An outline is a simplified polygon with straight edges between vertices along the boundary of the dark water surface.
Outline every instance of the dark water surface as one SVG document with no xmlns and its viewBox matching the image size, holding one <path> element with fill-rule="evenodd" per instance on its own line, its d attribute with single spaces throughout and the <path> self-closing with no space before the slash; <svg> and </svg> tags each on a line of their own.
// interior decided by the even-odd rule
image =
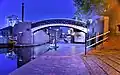
<svg viewBox="0 0 120 75">
<path fill-rule="evenodd" d="M 7 57 L 5 53 L 4 54 L 0 54 L 0 75 L 7 75 L 11 72 L 14 71 L 17 67 L 17 58 L 12 59 Z"/>
<path fill-rule="evenodd" d="M 47 48 L 50 46 L 43 45 L 41 46 L 33 47 L 21 48 L 14 49 L 14 51 L 17 51 L 12 53 L 12 54 L 6 52 L 8 52 L 8 48 L 1 48 L 0 51 L 0 75 L 7 75 L 13 71 L 18 68 L 19 65 L 21 66 L 30 61 L 30 59 L 33 54 L 32 50 L 33 50 L 34 47 L 35 52 L 34 53 L 36 56 L 38 53 L 42 54 L 46 51 L 46 47 Z M 18 66 L 18 57 L 22 59 L 23 60 L 24 58 L 24 62 L 20 63 L 22 62 L 20 62 Z"/>
</svg>

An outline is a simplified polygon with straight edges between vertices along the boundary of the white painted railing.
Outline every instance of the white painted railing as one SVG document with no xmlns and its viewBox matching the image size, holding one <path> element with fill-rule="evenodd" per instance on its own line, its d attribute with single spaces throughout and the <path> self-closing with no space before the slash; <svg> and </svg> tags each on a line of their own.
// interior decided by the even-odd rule
<svg viewBox="0 0 120 75">
<path fill-rule="evenodd" d="M 110 33 L 110 31 L 106 32 L 97 36 L 94 37 L 87 40 L 85 41 L 87 42 L 92 41 L 90 40 L 97 39 L 99 37 L 104 36 Z M 89 48 L 99 43 L 107 40 L 108 38 L 109 37 L 105 37 L 105 38 L 99 41 L 97 41 L 94 43 L 88 46 L 85 47 L 88 48 Z"/>
<path fill-rule="evenodd" d="M 109 33 L 111 32 L 109 31 L 107 32 L 106 32 L 95 37 L 88 39 L 87 42 L 97 38 L 108 34 Z"/>
<path fill-rule="evenodd" d="M 108 39 L 108 37 L 104 38 L 104 39 L 97 42 L 86 47 L 89 48 L 95 45 Z"/>
</svg>

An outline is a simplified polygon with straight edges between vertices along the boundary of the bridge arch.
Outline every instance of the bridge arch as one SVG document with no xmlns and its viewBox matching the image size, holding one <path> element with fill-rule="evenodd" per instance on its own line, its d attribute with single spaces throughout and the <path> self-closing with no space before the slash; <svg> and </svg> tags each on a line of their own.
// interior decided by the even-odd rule
<svg viewBox="0 0 120 75">
<path fill-rule="evenodd" d="M 84 26 L 86 25 L 81 22 L 77 21 L 76 21 L 72 19 L 48 19 L 50 20 L 45 20 L 37 22 L 32 24 L 31 29 L 33 33 L 34 33 L 44 28 L 58 26 L 69 27 L 77 29 L 85 33 L 87 33 L 87 29 L 88 30 L 86 26 Z"/>
</svg>

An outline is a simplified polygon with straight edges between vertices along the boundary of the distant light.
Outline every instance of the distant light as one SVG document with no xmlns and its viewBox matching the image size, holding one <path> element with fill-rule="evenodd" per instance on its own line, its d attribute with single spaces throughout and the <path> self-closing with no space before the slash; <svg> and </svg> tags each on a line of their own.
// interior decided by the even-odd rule
<svg viewBox="0 0 120 75">
<path fill-rule="evenodd" d="M 75 32 L 73 32 L 72 34 L 74 37 L 75 33 Z"/>
<path fill-rule="evenodd" d="M 68 30 L 68 34 L 71 34 L 71 30 Z"/>
<path fill-rule="evenodd" d="M 12 53 L 7 53 L 10 55 Z"/>
<path fill-rule="evenodd" d="M 24 32 L 19 32 L 21 34 Z"/>
<path fill-rule="evenodd" d="M 104 12 L 108 11 L 106 10 L 105 8 Z"/>
<path fill-rule="evenodd" d="M 0 36 L 1 39 L 3 36 Z"/>
<path fill-rule="evenodd" d="M 58 31 L 59 31 L 59 29 L 55 29 Z"/>
<path fill-rule="evenodd" d="M 88 32 L 91 30 L 87 29 Z"/>
<path fill-rule="evenodd" d="M 61 33 L 64 35 L 66 33 Z"/>
</svg>

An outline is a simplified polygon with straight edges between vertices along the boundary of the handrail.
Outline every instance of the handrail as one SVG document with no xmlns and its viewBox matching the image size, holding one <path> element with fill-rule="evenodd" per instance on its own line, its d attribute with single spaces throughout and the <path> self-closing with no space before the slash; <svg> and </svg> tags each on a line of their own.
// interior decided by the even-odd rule
<svg viewBox="0 0 120 75">
<path fill-rule="evenodd" d="M 111 32 L 109 31 L 107 32 L 106 32 L 97 36 L 94 37 L 87 40 L 87 42 L 99 37 L 107 34 Z"/>
<path fill-rule="evenodd" d="M 95 45 L 105 41 L 109 38 L 107 37 L 103 37 L 105 38 L 97 41 L 94 41 L 96 42 L 92 44 L 87 46 L 87 42 L 88 42 L 101 36 L 108 35 L 106 34 L 110 33 L 110 31 L 108 31 L 104 33 L 94 37 L 87 40 L 86 39 L 85 37 L 85 56 L 87 53 L 87 49 Z"/>
<path fill-rule="evenodd" d="M 108 39 L 108 37 L 104 38 L 104 39 L 97 42 L 91 45 L 87 46 L 87 48 L 89 48 L 95 45 Z"/>
</svg>

